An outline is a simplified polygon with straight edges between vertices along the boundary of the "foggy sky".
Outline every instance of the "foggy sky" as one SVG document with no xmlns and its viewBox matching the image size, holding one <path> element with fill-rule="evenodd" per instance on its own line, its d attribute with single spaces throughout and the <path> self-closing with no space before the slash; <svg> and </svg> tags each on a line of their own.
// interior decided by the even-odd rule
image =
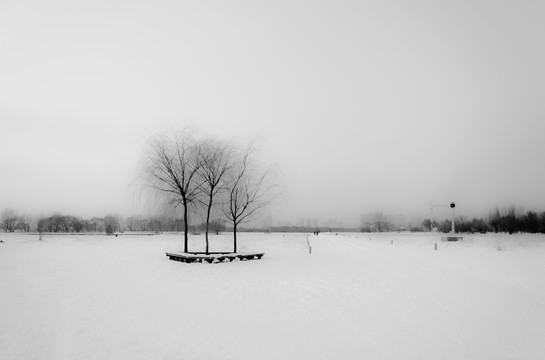
<svg viewBox="0 0 545 360">
<path fill-rule="evenodd" d="M 530 209 L 545 210 L 545 169 L 543 165 L 545 116 L 545 2 L 539 1 L 145 1 L 4 1 L 0 6 L 0 208 L 12 207 L 20 212 L 61 212 L 90 216 L 115 212 L 127 215 L 144 211 L 134 198 L 134 186 L 143 144 L 151 134 L 173 127 L 196 126 L 202 131 L 242 141 L 260 140 L 263 163 L 276 162 L 283 173 L 282 182 L 289 191 L 270 211 L 276 221 L 304 218 L 335 219 L 357 223 L 360 214 L 379 210 L 388 213 L 428 215 L 430 204 L 457 202 L 459 213 L 483 215 L 492 207 L 513 204 Z"/>
</svg>

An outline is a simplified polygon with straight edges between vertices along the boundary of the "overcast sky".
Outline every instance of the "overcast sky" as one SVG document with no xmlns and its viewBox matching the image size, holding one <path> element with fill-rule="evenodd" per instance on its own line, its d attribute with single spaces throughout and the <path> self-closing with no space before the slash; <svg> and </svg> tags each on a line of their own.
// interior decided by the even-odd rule
<svg viewBox="0 0 545 360">
<path fill-rule="evenodd" d="M 260 139 L 263 162 L 276 162 L 283 172 L 282 181 L 289 191 L 272 210 L 275 220 L 307 218 L 338 218 L 348 223 L 358 221 L 360 214 L 378 210 L 388 213 L 428 215 L 430 204 L 456 202 L 461 214 L 485 214 L 491 206 L 515 204 L 526 209 L 545 210 L 545 131 L 545 1 L 489 1 L 292 1 L 50 1 L 2 0 L 0 8 L 0 208 L 12 207 L 20 212 L 64 212 L 87 216 L 116 212 L 127 215 L 141 211 L 133 199 L 133 186 L 143 143 L 150 135 L 171 127 L 198 126 L 202 131 L 243 141 Z"/>
</svg>

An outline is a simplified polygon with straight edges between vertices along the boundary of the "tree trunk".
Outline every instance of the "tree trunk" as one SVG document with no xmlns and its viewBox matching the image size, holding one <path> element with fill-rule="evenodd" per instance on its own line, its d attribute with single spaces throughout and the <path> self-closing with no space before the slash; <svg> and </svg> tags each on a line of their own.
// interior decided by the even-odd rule
<svg viewBox="0 0 545 360">
<path fill-rule="evenodd" d="M 237 228 L 237 224 L 235 222 L 233 228 L 234 244 L 234 251 L 236 254 L 237 250 L 237 236 L 236 238 L 237 231 L 236 233 Z"/>
<path fill-rule="evenodd" d="M 184 201 L 183 208 L 184 206 L 184 253 L 187 253 L 188 251 L 188 218 L 187 209 L 187 205 Z"/>
<path fill-rule="evenodd" d="M 209 252 L 209 240 L 208 236 L 209 232 L 209 224 L 211 209 L 213 200 L 211 195 L 209 201 L 205 226 L 205 234 L 206 250 L 206 254 L 210 253 Z"/>
</svg>

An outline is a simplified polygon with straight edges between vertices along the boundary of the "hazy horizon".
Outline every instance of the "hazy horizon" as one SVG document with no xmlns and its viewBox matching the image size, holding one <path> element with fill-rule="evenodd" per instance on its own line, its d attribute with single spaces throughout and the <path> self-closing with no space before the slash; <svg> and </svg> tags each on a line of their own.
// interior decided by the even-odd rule
<svg viewBox="0 0 545 360">
<path fill-rule="evenodd" d="M 377 211 L 408 216 L 428 216 L 430 205 L 456 202 L 459 215 L 485 216 L 491 208 L 513 205 L 529 210 L 545 211 L 545 170 L 540 161 L 545 149 L 543 135 L 545 128 L 545 22 L 541 21 L 545 6 L 542 1 L 376 2 L 249 1 L 175 2 L 159 1 L 135 4 L 127 1 L 82 2 L 54 1 L 3 1 L 0 13 L 0 120 L 0 209 L 12 208 L 21 213 L 47 214 L 55 211 L 87 217 L 116 213 L 126 216 L 147 212 L 145 204 L 139 203 L 136 182 L 143 145 L 151 135 L 176 127 L 194 126 L 203 132 L 242 142 L 258 140 L 263 164 L 276 163 L 282 173 L 281 182 L 289 191 L 263 214 L 272 214 L 275 222 L 286 220 L 296 223 L 300 218 L 335 219 L 357 225 L 361 214 Z"/>
</svg>

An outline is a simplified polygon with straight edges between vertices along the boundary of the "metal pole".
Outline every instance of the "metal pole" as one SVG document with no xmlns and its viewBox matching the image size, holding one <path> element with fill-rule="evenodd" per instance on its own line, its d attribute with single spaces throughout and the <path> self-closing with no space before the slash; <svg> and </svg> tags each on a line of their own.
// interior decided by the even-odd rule
<svg viewBox="0 0 545 360">
<path fill-rule="evenodd" d="M 455 210 L 453 206 L 452 211 L 452 224 L 451 231 L 454 236 L 455 233 Z"/>
</svg>

